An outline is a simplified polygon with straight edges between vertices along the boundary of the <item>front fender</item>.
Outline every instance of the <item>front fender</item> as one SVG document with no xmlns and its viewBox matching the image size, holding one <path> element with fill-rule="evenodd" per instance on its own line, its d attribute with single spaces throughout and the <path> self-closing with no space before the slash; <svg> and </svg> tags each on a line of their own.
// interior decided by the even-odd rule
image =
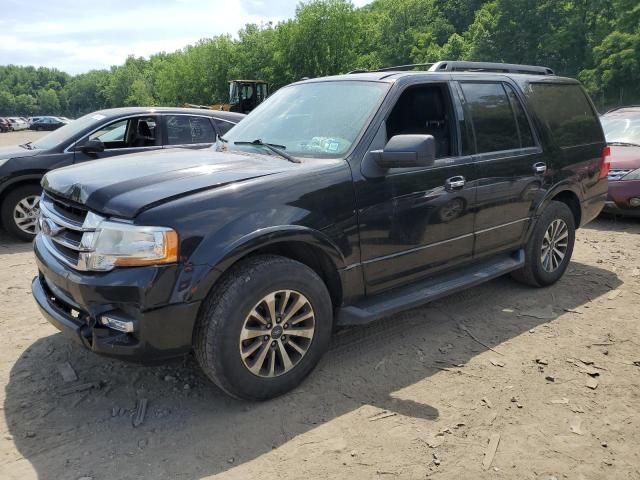
<svg viewBox="0 0 640 480">
<path fill-rule="evenodd" d="M 184 302 L 203 301 L 218 279 L 235 263 L 252 252 L 269 245 L 285 242 L 299 242 L 322 250 L 331 260 L 338 270 L 345 268 L 345 259 L 339 248 L 321 231 L 298 225 L 280 225 L 256 230 L 239 238 L 222 251 L 216 253 L 210 264 L 204 265 L 186 265 L 178 280 L 172 302 Z"/>
</svg>

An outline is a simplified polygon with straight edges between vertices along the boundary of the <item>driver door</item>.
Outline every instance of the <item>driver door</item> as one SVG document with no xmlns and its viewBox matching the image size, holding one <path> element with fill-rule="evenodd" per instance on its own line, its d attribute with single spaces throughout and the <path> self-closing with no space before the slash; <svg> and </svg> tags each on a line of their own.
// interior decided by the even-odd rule
<svg viewBox="0 0 640 480">
<path fill-rule="evenodd" d="M 367 175 L 366 169 L 369 153 L 363 160 L 363 178 L 356 183 L 362 262 L 367 296 L 412 283 L 434 273 L 471 259 L 473 251 L 474 206 L 477 175 L 471 154 L 468 150 L 461 108 L 456 116 L 454 109 L 455 99 L 447 83 L 422 83 L 409 86 L 403 91 L 381 126 L 369 150 L 381 149 L 392 136 L 414 134 L 432 135 L 436 142 L 436 160 L 432 166 L 412 168 L 390 169 L 380 175 Z"/>
<path fill-rule="evenodd" d="M 162 149 L 162 136 L 160 120 L 158 116 L 152 115 L 145 115 L 116 120 L 104 125 L 77 142 L 74 154 L 74 163 L 104 158 L 131 153 Z M 104 152 L 89 153 L 82 151 L 81 147 L 87 140 L 100 140 L 104 145 Z"/>
</svg>

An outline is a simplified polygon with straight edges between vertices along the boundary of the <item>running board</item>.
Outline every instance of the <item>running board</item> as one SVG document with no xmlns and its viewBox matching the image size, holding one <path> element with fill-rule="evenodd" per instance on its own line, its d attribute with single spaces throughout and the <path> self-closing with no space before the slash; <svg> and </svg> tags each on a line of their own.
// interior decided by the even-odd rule
<svg viewBox="0 0 640 480">
<path fill-rule="evenodd" d="M 525 255 L 523 249 L 511 254 L 498 256 L 448 273 L 431 277 L 419 283 L 368 298 L 356 304 L 343 307 L 337 312 L 337 326 L 343 326 L 363 325 L 392 314 L 428 303 L 453 293 L 478 285 L 523 267 L 525 262 Z"/>
</svg>

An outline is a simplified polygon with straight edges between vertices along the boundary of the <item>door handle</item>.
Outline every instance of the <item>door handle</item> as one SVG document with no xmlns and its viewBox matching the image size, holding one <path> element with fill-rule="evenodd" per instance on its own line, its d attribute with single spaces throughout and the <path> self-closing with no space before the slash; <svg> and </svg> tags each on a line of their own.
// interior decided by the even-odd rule
<svg viewBox="0 0 640 480">
<path fill-rule="evenodd" d="M 534 172 L 537 174 L 543 174 L 546 172 L 547 168 L 546 164 L 542 162 L 538 162 L 533 165 Z"/>
<path fill-rule="evenodd" d="M 462 176 L 455 176 L 446 180 L 445 184 L 446 188 L 450 190 L 463 188 L 466 182 L 465 178 Z"/>
</svg>

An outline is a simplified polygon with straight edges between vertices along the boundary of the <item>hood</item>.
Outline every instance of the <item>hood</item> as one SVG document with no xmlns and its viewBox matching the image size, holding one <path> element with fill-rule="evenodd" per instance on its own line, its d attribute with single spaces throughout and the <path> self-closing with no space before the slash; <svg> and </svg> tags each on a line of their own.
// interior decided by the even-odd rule
<svg viewBox="0 0 640 480">
<path fill-rule="evenodd" d="M 610 146 L 611 154 L 608 159 L 611 169 L 635 169 L 640 168 L 640 147 L 632 146 L 617 146 Z"/>
<path fill-rule="evenodd" d="M 37 149 L 29 150 L 18 145 L 10 146 L 0 147 L 0 159 L 6 159 L 22 157 L 29 157 L 37 155 L 43 151 Z"/>
<path fill-rule="evenodd" d="M 85 205 L 93 211 L 125 218 L 133 218 L 142 211 L 157 205 L 189 194 L 288 170 L 296 166 L 278 157 L 226 152 L 217 152 L 213 150 L 168 149 L 159 151 L 119 156 L 58 169 L 47 173 L 42 182 L 44 189 L 56 195 Z"/>
</svg>

